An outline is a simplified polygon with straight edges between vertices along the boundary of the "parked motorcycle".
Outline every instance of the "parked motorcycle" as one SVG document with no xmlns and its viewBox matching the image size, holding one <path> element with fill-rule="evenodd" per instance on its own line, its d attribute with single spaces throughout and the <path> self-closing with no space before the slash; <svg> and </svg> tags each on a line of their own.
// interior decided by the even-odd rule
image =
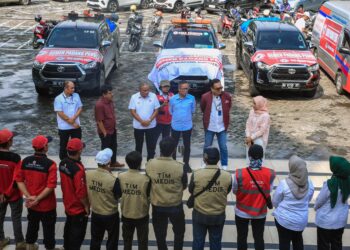
<svg viewBox="0 0 350 250">
<path fill-rule="evenodd" d="M 33 31 L 33 36 L 34 34 L 32 45 L 34 49 L 38 49 L 40 46 L 40 44 L 38 44 L 38 40 L 41 39 L 47 39 L 50 33 L 53 28 L 57 23 L 57 21 L 49 20 L 46 21 L 42 20 L 42 16 L 40 15 L 36 15 L 34 19 L 38 23 L 35 27 Z"/>
<path fill-rule="evenodd" d="M 130 18 L 128 24 L 130 25 L 129 30 L 130 35 L 129 40 L 128 50 L 132 52 L 136 51 L 139 48 L 140 44 L 141 36 L 143 27 L 142 26 L 143 17 L 141 14 L 137 13 L 136 13 L 132 19 L 131 21 Z"/>
<path fill-rule="evenodd" d="M 231 8 L 230 10 L 221 9 L 220 14 L 218 26 L 218 33 L 222 33 L 221 34 L 223 38 L 228 38 L 231 34 L 231 36 L 235 36 L 236 32 L 237 32 L 238 28 L 242 21 L 239 7 L 235 8 Z"/>
<path fill-rule="evenodd" d="M 153 37 L 157 32 L 160 25 L 161 21 L 163 18 L 163 13 L 161 9 L 157 9 L 154 13 L 152 22 L 151 23 L 149 27 L 149 31 L 148 33 L 150 37 Z"/>
</svg>

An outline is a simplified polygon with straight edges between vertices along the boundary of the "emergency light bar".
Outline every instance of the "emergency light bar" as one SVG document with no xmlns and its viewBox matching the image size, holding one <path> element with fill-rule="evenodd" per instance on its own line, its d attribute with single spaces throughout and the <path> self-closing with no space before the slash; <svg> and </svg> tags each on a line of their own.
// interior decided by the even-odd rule
<svg viewBox="0 0 350 250">
<path fill-rule="evenodd" d="M 77 12 L 73 11 L 69 12 L 67 16 L 62 16 L 65 18 L 63 19 L 68 19 L 74 21 L 80 18 L 93 18 L 97 20 L 103 20 L 104 18 L 104 14 L 98 12 L 94 13 L 91 13 L 90 10 L 84 10 L 83 13 L 83 15 L 79 15 Z"/>
<path fill-rule="evenodd" d="M 172 24 L 211 24 L 211 20 L 207 19 L 195 19 L 197 20 L 189 19 L 184 19 L 174 18 L 171 20 Z"/>
</svg>

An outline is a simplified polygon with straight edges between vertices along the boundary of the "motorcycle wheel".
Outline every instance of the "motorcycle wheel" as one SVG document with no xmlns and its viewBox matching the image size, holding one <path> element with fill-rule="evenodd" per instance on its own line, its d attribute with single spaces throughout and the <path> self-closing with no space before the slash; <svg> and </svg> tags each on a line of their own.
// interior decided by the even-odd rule
<svg viewBox="0 0 350 250">
<path fill-rule="evenodd" d="M 149 36 L 152 37 L 157 33 L 157 29 L 155 24 L 153 23 L 152 22 L 149 28 Z"/>
<path fill-rule="evenodd" d="M 228 38 L 230 34 L 230 30 L 226 27 L 224 27 L 222 31 L 222 38 Z"/>
<path fill-rule="evenodd" d="M 35 49 L 38 49 L 40 47 L 38 43 L 37 44 L 38 37 L 34 36 L 32 43 L 32 47 Z"/>
<path fill-rule="evenodd" d="M 142 0 L 140 5 L 142 9 L 148 9 L 150 4 L 150 1 L 148 0 Z"/>
<path fill-rule="evenodd" d="M 139 40 L 135 38 L 131 38 L 129 42 L 128 49 L 131 53 L 132 52 L 136 51 L 139 46 Z"/>
</svg>

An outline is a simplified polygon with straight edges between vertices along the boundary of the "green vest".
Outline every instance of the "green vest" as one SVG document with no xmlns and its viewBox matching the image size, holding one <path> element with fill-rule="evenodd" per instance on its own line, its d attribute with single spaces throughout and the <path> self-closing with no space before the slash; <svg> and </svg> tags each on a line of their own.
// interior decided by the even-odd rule
<svg viewBox="0 0 350 250">
<path fill-rule="evenodd" d="M 160 157 L 158 158 L 149 160 L 146 165 L 146 174 L 150 177 L 151 181 L 151 203 L 156 206 L 165 207 L 177 206 L 182 203 L 183 189 L 182 176 L 183 178 L 183 164 L 174 160 L 170 157 Z"/>
<path fill-rule="evenodd" d="M 145 175 L 140 173 L 139 170 L 129 169 L 127 172 L 121 173 L 118 176 L 121 188 L 122 193 L 121 204 L 121 212 L 124 217 L 131 219 L 139 219 L 143 218 L 148 215 L 149 211 L 149 199 L 147 194 L 147 190 L 150 182 L 150 179 Z"/>
<path fill-rule="evenodd" d="M 100 215 L 110 215 L 118 213 L 118 200 L 116 200 L 113 193 L 113 189 L 116 181 L 116 177 L 108 171 L 101 168 L 97 168 L 99 169 L 87 171 L 86 176 L 88 191 L 88 195 L 91 206 L 93 212 Z"/>
<path fill-rule="evenodd" d="M 217 180 L 211 188 L 195 198 L 194 208 L 201 213 L 207 215 L 218 215 L 224 213 L 227 203 L 227 196 L 229 187 L 232 183 L 231 176 L 227 171 L 221 170 L 220 175 Z M 195 194 L 199 192 L 204 189 L 215 174 L 219 166 L 213 165 L 209 165 L 202 169 L 196 170 L 193 174 L 194 191 L 193 194 Z"/>
</svg>

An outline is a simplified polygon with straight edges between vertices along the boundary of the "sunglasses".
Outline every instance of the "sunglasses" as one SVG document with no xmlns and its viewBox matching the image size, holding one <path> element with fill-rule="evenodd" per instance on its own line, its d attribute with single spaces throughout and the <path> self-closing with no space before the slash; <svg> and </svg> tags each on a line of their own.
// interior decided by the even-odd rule
<svg viewBox="0 0 350 250">
<path fill-rule="evenodd" d="M 217 87 L 219 88 L 215 88 L 213 89 L 218 91 L 223 89 L 223 87 Z"/>
<path fill-rule="evenodd" d="M 180 90 L 189 90 L 189 88 L 180 88 Z"/>
</svg>

